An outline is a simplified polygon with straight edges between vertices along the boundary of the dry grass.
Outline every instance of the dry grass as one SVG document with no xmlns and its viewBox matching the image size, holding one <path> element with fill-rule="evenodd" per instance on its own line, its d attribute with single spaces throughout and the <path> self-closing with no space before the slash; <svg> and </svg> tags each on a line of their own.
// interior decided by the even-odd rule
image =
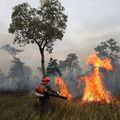
<svg viewBox="0 0 120 120">
<path fill-rule="evenodd" d="M 1 97 L 0 95 L 0 120 L 120 120 L 120 107 L 116 105 L 112 104 L 109 105 L 105 104 L 100 104 L 94 103 L 83 105 L 81 106 L 74 103 L 69 103 L 64 100 L 56 99 L 58 98 L 51 98 L 50 101 L 49 105 L 47 107 L 46 112 L 40 114 L 39 107 L 39 103 L 36 99 L 35 97 L 29 95 L 19 96 L 2 95 Z"/>
</svg>

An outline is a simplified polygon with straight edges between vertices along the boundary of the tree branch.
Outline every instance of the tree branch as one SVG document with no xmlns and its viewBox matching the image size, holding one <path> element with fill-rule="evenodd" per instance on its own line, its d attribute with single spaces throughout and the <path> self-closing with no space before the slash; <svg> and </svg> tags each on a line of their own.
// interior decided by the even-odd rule
<svg viewBox="0 0 120 120">
<path fill-rule="evenodd" d="M 48 43 L 48 42 L 46 39 L 44 46 L 43 44 L 43 49 L 42 47 L 43 51 L 45 47 Z"/>
</svg>

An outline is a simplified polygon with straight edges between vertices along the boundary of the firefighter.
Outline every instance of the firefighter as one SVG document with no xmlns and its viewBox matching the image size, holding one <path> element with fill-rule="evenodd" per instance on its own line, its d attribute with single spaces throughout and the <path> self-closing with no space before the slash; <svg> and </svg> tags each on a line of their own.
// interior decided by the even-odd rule
<svg viewBox="0 0 120 120">
<path fill-rule="evenodd" d="M 55 94 L 57 93 L 53 90 L 51 88 L 49 84 L 50 80 L 49 81 L 48 77 L 44 77 L 46 78 L 42 78 L 44 79 L 42 80 L 40 85 L 36 88 L 36 94 L 35 92 L 36 95 L 39 99 L 40 104 L 40 108 L 41 112 L 46 111 L 47 108 L 49 103 L 49 98 L 50 94 Z"/>
<path fill-rule="evenodd" d="M 36 92 L 39 94 L 41 95 L 39 96 L 44 96 L 44 95 L 48 90 L 48 85 L 47 85 L 49 81 L 50 83 L 50 80 L 46 77 L 44 78 L 43 79 L 40 85 L 36 88 Z"/>
<path fill-rule="evenodd" d="M 39 96 L 49 97 L 51 94 L 56 94 L 58 93 L 54 90 L 50 88 L 52 87 L 49 85 L 50 81 L 47 76 L 46 78 L 45 76 L 45 79 L 44 77 L 40 85 L 36 88 L 36 93 L 37 91 L 36 96 L 40 97 Z"/>
</svg>

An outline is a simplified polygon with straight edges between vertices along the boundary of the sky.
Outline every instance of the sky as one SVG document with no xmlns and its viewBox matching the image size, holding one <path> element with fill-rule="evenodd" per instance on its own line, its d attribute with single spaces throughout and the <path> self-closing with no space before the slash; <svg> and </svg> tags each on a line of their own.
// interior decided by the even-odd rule
<svg viewBox="0 0 120 120">
<path fill-rule="evenodd" d="M 120 45 L 120 0 L 59 0 L 61 3 L 65 8 L 65 12 L 68 16 L 67 29 L 62 41 L 59 41 L 55 43 L 54 49 L 53 53 L 49 55 L 49 54 L 46 53 L 46 65 L 50 57 L 56 58 L 60 60 L 64 60 L 69 53 L 75 53 L 78 55 L 81 67 L 86 70 L 85 61 L 89 54 L 93 53 L 94 52 L 94 48 L 102 41 L 109 40 L 107 39 L 114 38 Z M 33 7 L 38 7 L 39 5 L 39 0 L 0 0 L 0 47 L 8 43 L 12 46 L 18 48 L 20 47 L 16 44 L 12 44 L 13 38 L 14 40 L 14 35 L 9 34 L 8 31 L 9 25 L 11 21 L 12 8 L 16 5 L 20 3 L 27 2 Z M 24 46 L 26 47 L 19 48 L 24 50 L 25 51 L 17 56 L 34 70 L 38 66 L 40 66 L 40 54 L 38 48 L 34 45 Z M 6 52 L 2 50 L 0 50 L 0 68 L 4 71 L 8 71 L 11 64 L 12 57 Z"/>
</svg>

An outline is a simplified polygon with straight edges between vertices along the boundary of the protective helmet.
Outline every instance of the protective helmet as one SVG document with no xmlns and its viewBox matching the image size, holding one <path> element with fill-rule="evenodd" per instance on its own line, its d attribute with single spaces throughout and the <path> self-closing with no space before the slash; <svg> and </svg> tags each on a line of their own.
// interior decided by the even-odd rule
<svg viewBox="0 0 120 120">
<path fill-rule="evenodd" d="M 44 77 L 42 81 L 43 83 L 47 83 L 51 81 L 47 78 L 49 77 Z"/>
</svg>

